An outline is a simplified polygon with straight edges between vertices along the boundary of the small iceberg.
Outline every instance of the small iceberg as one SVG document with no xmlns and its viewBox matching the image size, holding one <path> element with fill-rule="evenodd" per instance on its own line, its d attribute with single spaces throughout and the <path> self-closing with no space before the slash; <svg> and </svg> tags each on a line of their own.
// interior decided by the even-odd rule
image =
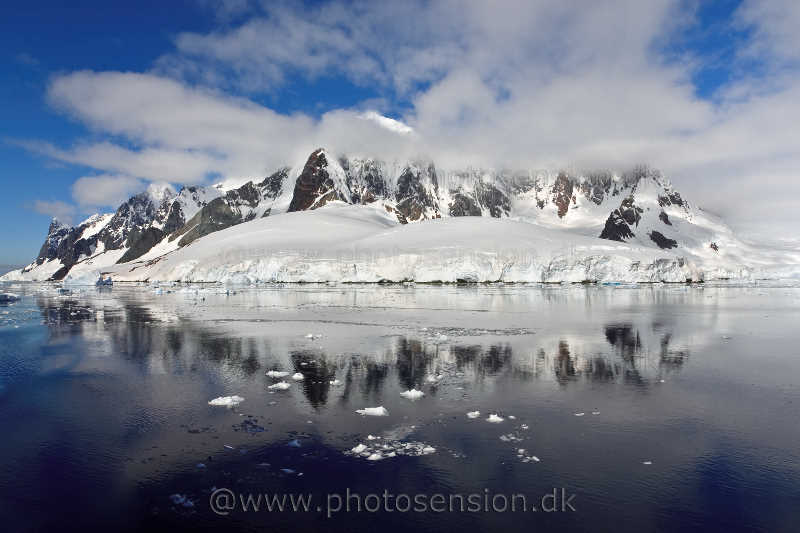
<svg viewBox="0 0 800 533">
<path fill-rule="evenodd" d="M 357 410 L 355 412 L 363 416 L 388 416 L 389 414 L 387 410 L 382 406 L 377 407 L 370 407 Z"/>
<path fill-rule="evenodd" d="M 579 413 L 575 413 L 574 416 L 579 417 L 581 417 L 585 415 L 585 413 L 583 412 L 577 412 Z"/>
<path fill-rule="evenodd" d="M 376 453 L 373 453 L 367 457 L 367 460 L 372 461 L 377 461 L 383 459 L 382 453 L 378 452 L 374 452 Z"/>
<path fill-rule="evenodd" d="M 273 390 L 286 390 L 290 388 L 290 383 L 289 383 L 282 381 L 280 382 L 270 386 L 268 386 L 268 389 Z"/>
<path fill-rule="evenodd" d="M 0 303 L 11 303 L 19 301 L 20 297 L 18 295 L 11 293 L 4 293 L 0 294 Z"/>
<path fill-rule="evenodd" d="M 410 400 L 415 400 L 424 397 L 424 392 L 415 389 L 411 389 L 399 394 L 403 397 Z"/>
<path fill-rule="evenodd" d="M 490 414 L 486 421 L 490 423 L 500 423 L 504 421 L 504 419 L 496 414 Z"/>
<path fill-rule="evenodd" d="M 341 381 L 337 379 L 336 379 L 329 381 L 329 384 L 333 386 L 337 386 L 341 384 Z"/>
<path fill-rule="evenodd" d="M 351 449 L 351 452 L 355 454 L 360 454 L 364 452 L 367 448 L 367 446 L 362 443 L 358 444 L 358 445 Z"/>
<path fill-rule="evenodd" d="M 281 371 L 271 370 L 266 373 L 267 376 L 272 378 L 276 378 L 276 379 L 285 377 L 289 375 L 289 372 Z"/>
<path fill-rule="evenodd" d="M 300 381 L 304 380 L 304 377 L 302 373 L 298 372 L 292 375 L 292 379 L 296 381 Z"/>
<path fill-rule="evenodd" d="M 471 411 L 473 412 L 469 412 L 465 415 L 469 418 L 472 419 L 478 418 L 480 415 L 480 411 Z"/>
<path fill-rule="evenodd" d="M 113 286 L 113 281 L 111 277 L 104 278 L 101 274 L 95 284 L 98 287 Z"/>
<path fill-rule="evenodd" d="M 218 397 L 208 402 L 209 405 L 214 406 L 234 407 L 244 401 L 243 397 L 236 395 L 231 396 Z"/>
</svg>

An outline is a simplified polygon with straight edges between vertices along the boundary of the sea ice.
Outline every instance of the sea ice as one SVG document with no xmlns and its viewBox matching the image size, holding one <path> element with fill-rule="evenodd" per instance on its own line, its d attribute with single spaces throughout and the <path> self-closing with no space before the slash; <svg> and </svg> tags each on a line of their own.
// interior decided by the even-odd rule
<svg viewBox="0 0 800 533">
<path fill-rule="evenodd" d="M 490 414 L 486 421 L 492 423 L 500 423 L 504 421 L 504 419 L 496 414 Z"/>
<path fill-rule="evenodd" d="M 234 395 L 232 396 L 218 397 L 208 402 L 209 405 L 216 406 L 234 407 L 245 400 L 242 396 Z"/>
<path fill-rule="evenodd" d="M 289 383 L 282 381 L 280 382 L 270 386 L 268 386 L 268 389 L 275 390 L 286 390 L 290 388 L 290 383 Z"/>
<path fill-rule="evenodd" d="M 424 396 L 423 392 L 415 389 L 411 389 L 399 394 L 403 397 L 410 400 L 415 400 L 420 398 Z"/>
<path fill-rule="evenodd" d="M 289 375 L 289 372 L 281 371 L 271 370 L 266 373 L 266 375 L 272 378 L 281 378 L 285 377 Z"/>
<path fill-rule="evenodd" d="M 341 384 L 341 381 L 337 379 L 336 379 L 329 381 L 329 384 L 333 386 L 337 386 Z"/>
<path fill-rule="evenodd" d="M 355 454 L 360 454 L 364 452 L 367 448 L 363 443 L 359 444 L 350 450 Z"/>
<path fill-rule="evenodd" d="M 300 381 L 304 380 L 304 377 L 302 373 L 296 372 L 298 373 L 296 373 L 292 375 L 292 379 L 296 381 Z"/>
<path fill-rule="evenodd" d="M 367 457 L 367 460 L 371 461 L 375 461 L 383 459 L 382 453 L 378 452 L 374 452 L 376 453 L 373 453 Z"/>
<path fill-rule="evenodd" d="M 382 406 L 376 407 L 370 407 L 362 409 L 356 410 L 357 413 L 366 416 L 388 416 L 389 414 L 387 410 Z"/>
<path fill-rule="evenodd" d="M 480 416 L 480 411 L 474 411 L 466 413 L 466 416 L 471 419 L 474 419 Z"/>
</svg>

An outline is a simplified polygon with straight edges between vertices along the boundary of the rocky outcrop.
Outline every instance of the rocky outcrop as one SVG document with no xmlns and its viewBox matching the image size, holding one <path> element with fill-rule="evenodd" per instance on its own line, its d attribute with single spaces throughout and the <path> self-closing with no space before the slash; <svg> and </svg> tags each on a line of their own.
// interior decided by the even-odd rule
<svg viewBox="0 0 800 533">
<path fill-rule="evenodd" d="M 642 209 L 635 205 L 634 198 L 630 196 L 621 203 L 620 207 L 616 209 L 610 214 L 600 235 L 600 238 L 605 239 L 619 241 L 624 241 L 636 235 L 631 229 L 638 224 L 641 218 Z"/>
<path fill-rule="evenodd" d="M 659 248 L 664 249 L 670 249 L 675 248 L 679 245 L 676 240 L 668 238 L 661 233 L 655 230 L 650 232 L 649 237 Z"/>
<path fill-rule="evenodd" d="M 557 206 L 559 218 L 563 218 L 566 215 L 569 208 L 570 202 L 575 202 L 575 199 L 573 195 L 573 181 L 567 177 L 565 173 L 560 173 L 557 178 L 552 190 L 553 198 L 553 203 Z"/>
<path fill-rule="evenodd" d="M 296 180 L 293 196 L 289 208 L 289 212 L 313 209 L 324 206 L 327 202 L 341 198 L 328 171 L 328 161 L 325 151 L 320 148 L 311 154 L 305 165 L 303 170 Z"/>
</svg>

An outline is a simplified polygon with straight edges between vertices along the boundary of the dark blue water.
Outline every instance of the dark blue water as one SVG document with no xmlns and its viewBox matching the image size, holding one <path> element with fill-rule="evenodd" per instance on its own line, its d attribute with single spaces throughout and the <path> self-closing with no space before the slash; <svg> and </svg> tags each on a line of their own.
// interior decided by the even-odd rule
<svg viewBox="0 0 800 533">
<path fill-rule="evenodd" d="M 352 531 L 538 531 L 796 531 L 800 512 L 800 300 L 799 288 L 682 286 L 626 288 L 568 286 L 424 287 L 302 286 L 253 289 L 120 287 L 101 291 L 91 288 L 60 295 L 56 287 L 24 285 L 2 288 L 22 294 L 22 301 L 0 308 L 0 521 L 3 531 L 101 530 Z M 241 500 L 223 516 L 212 511 L 211 496 L 216 489 L 229 489 L 236 496 L 307 496 L 309 510 L 285 511 L 242 509 Z M 264 375 L 270 369 L 304 374 L 283 392 L 268 388 L 281 380 Z M 209 406 L 210 399 L 235 394 L 245 399 L 235 408 Z M 382 405 L 389 416 L 361 416 L 354 411 Z M 400 395 L 410 388 L 425 394 L 415 402 Z M 460 503 L 472 494 L 480 510 Z M 349 451 L 360 443 L 367 448 L 361 455 Z M 425 501 L 426 509 L 415 509 L 415 496 Z M 487 422 L 491 413 L 504 421 Z"/>
</svg>

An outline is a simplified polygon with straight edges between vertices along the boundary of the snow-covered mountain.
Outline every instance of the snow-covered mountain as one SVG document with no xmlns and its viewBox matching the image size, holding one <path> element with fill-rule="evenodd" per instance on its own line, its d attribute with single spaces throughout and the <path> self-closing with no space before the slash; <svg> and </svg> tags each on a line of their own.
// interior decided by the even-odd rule
<svg viewBox="0 0 800 533">
<path fill-rule="evenodd" d="M 86 272 L 113 271 L 119 279 L 278 281 L 378 281 L 384 279 L 510 281 L 510 272 L 517 272 L 515 281 L 610 280 L 677 281 L 766 275 L 780 265 L 790 270 L 800 262 L 800 254 L 761 251 L 740 241 L 722 221 L 687 202 L 658 171 L 641 166 L 623 173 L 601 172 L 579 173 L 437 168 L 432 160 L 388 161 L 357 157 L 339 157 L 319 148 L 301 166 L 282 168 L 268 176 L 229 190 L 221 186 L 184 188 L 177 192 L 167 187 L 154 187 L 129 199 L 112 214 L 95 215 L 73 228 L 53 220 L 38 257 L 28 267 L 7 274 L 3 279 L 56 280 Z M 314 254 L 349 254 L 357 247 L 364 261 L 360 274 L 338 272 L 332 264 L 313 275 L 278 275 L 264 266 L 264 260 L 291 271 Z M 436 273 L 404 268 L 380 271 L 370 266 L 366 254 L 373 252 L 398 259 L 391 250 L 401 247 L 407 255 L 422 247 L 448 262 L 416 266 Z M 464 269 L 465 254 L 494 254 L 489 266 Z M 233 264 L 233 255 L 261 264 L 256 274 Z M 202 255 L 211 270 L 186 267 Z M 325 214 L 292 214 L 325 208 Z M 432 223 L 438 219 L 454 219 L 447 223 Z M 520 271 L 522 258 L 529 263 Z M 563 269 L 552 266 L 560 261 Z"/>
</svg>

